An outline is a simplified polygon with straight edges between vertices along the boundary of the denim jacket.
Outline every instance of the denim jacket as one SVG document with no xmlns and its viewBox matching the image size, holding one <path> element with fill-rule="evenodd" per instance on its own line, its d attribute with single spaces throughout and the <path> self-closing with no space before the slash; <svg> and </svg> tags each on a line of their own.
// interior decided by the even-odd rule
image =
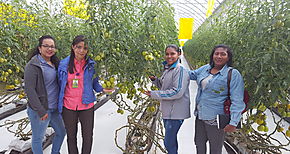
<svg viewBox="0 0 290 154">
<path fill-rule="evenodd" d="M 226 101 L 228 88 L 227 87 L 227 79 L 229 67 L 226 65 L 216 74 L 210 79 L 205 88 L 202 91 L 201 81 L 210 75 L 211 66 L 208 64 L 189 72 L 190 78 L 192 80 L 196 80 L 198 86 L 198 90 L 196 98 L 196 105 L 194 113 L 199 119 L 204 120 L 211 120 L 215 119 L 218 114 L 224 114 L 224 101 Z M 230 97 L 232 104 L 230 110 L 231 119 L 230 124 L 236 127 L 241 117 L 241 113 L 245 107 L 243 100 L 244 90 L 244 84 L 243 79 L 241 75 L 237 69 L 233 69 L 232 74 L 230 85 L 230 92 L 231 96 Z"/>
<path fill-rule="evenodd" d="M 88 104 L 93 102 L 96 101 L 96 97 L 93 90 L 94 90 L 97 92 L 101 92 L 103 89 L 101 85 L 99 83 L 98 78 L 97 76 L 94 80 L 93 78 L 95 71 L 94 67 L 95 61 L 89 59 L 88 62 L 85 67 L 84 74 L 83 88 L 84 88 L 82 96 L 82 103 L 84 104 Z M 61 60 L 59 65 L 58 72 L 58 78 L 60 89 L 59 99 L 59 103 L 58 107 L 60 112 L 62 112 L 64 94 L 67 82 L 68 74 L 68 68 L 69 60 L 70 56 L 69 56 L 62 60 Z"/>
</svg>

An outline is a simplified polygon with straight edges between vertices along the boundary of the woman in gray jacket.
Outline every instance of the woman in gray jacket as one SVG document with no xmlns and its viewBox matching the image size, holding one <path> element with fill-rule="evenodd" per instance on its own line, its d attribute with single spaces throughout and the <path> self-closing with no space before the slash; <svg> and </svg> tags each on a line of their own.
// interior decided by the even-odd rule
<svg viewBox="0 0 290 154">
<path fill-rule="evenodd" d="M 28 99 L 27 113 L 31 124 L 32 134 L 32 152 L 35 154 L 43 154 L 42 142 L 45 135 L 46 130 L 49 124 L 54 128 L 55 134 L 54 138 L 52 142 L 52 154 L 59 154 L 60 149 L 65 135 L 65 130 L 63 121 L 61 116 L 58 110 L 58 102 L 59 88 L 56 76 L 57 76 L 57 69 L 59 61 L 55 54 L 56 47 L 54 38 L 48 35 L 46 35 L 39 38 L 39 43 L 32 54 L 29 61 L 26 65 L 24 75 L 25 89 Z"/>
<path fill-rule="evenodd" d="M 184 119 L 190 118 L 190 107 L 189 84 L 189 79 L 188 70 L 182 66 L 179 62 L 179 58 L 181 51 L 177 45 L 172 44 L 165 47 L 165 61 L 163 62 L 164 68 L 162 76 L 158 78 L 154 76 L 150 76 L 151 81 L 161 90 L 151 91 L 146 91 L 145 94 L 155 99 L 160 100 L 160 111 L 161 109 L 165 130 L 165 136 L 164 143 L 165 147 L 169 154 L 178 154 L 178 149 L 177 134 L 182 124 Z"/>
</svg>

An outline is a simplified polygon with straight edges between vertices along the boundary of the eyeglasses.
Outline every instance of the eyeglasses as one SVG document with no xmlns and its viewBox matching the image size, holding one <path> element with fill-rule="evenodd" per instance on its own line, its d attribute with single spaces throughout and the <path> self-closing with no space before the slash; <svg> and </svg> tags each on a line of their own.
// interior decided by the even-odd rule
<svg viewBox="0 0 290 154">
<path fill-rule="evenodd" d="M 84 50 L 88 50 L 88 47 L 78 46 L 74 47 L 79 50 L 83 49 Z"/>
<path fill-rule="evenodd" d="M 50 49 L 49 48 L 53 50 L 57 49 L 56 48 L 55 46 L 44 45 L 40 45 L 46 49 Z"/>
</svg>

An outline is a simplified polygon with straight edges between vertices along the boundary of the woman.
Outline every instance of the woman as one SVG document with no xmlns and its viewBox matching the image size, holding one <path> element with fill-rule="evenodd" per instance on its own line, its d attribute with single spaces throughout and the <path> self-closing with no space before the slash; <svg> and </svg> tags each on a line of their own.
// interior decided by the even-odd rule
<svg viewBox="0 0 290 154">
<path fill-rule="evenodd" d="M 205 65 L 193 71 L 190 71 L 190 80 L 196 80 L 198 85 L 198 90 L 196 98 L 196 107 L 194 113 L 196 117 L 195 126 L 195 136 L 194 138 L 198 154 L 206 154 L 206 142 L 209 141 L 210 149 L 210 154 L 221 154 L 223 145 L 225 132 L 232 132 L 236 130 L 236 127 L 241 118 L 241 113 L 245 106 L 243 100 L 244 89 L 244 85 L 242 77 L 238 70 L 233 69 L 232 74 L 230 85 L 231 100 L 232 104 L 230 110 L 231 119 L 229 124 L 223 129 L 218 129 L 217 124 L 216 118 L 218 114 L 224 114 L 224 102 L 227 97 L 227 81 L 228 71 L 232 64 L 232 54 L 231 50 L 228 46 L 224 45 L 218 45 L 214 47 L 210 56 L 210 64 Z"/>
<path fill-rule="evenodd" d="M 56 77 L 57 73 L 57 69 L 59 61 L 55 54 L 56 47 L 54 38 L 48 35 L 39 38 L 39 43 L 32 55 L 27 65 L 26 64 L 24 75 L 25 89 L 28 99 L 28 104 L 27 111 L 29 119 L 31 124 L 32 134 L 32 149 L 33 153 L 38 154 L 43 154 L 42 146 L 42 142 L 48 125 L 51 125 L 55 132 L 55 135 L 52 144 L 52 154 L 59 154 L 60 149 L 65 135 L 65 130 L 63 121 L 58 110 L 58 100 L 59 88 Z"/>
<path fill-rule="evenodd" d="M 179 58 L 181 51 L 178 46 L 173 44 L 167 46 L 165 50 L 165 62 L 163 62 L 164 68 L 162 76 L 158 78 L 154 76 L 150 76 L 150 78 L 153 82 L 160 90 L 154 91 L 146 91 L 145 94 L 153 98 L 161 101 L 160 111 L 161 109 L 165 130 L 165 134 L 164 143 L 165 147 L 169 154 L 178 154 L 178 149 L 177 134 L 184 120 L 190 117 L 190 109 L 189 86 L 189 79 L 188 70 L 183 67 L 179 62 Z"/>
<path fill-rule="evenodd" d="M 82 35 L 80 35 L 75 37 L 72 43 L 71 50 L 71 54 L 60 62 L 58 73 L 60 89 L 59 102 L 61 104 L 60 111 L 63 107 L 62 113 L 67 133 L 68 150 L 70 154 L 78 154 L 77 141 L 77 134 L 78 120 L 81 124 L 82 136 L 82 154 L 90 154 L 91 152 L 93 136 L 94 116 L 94 101 L 96 101 L 94 90 L 97 92 L 112 92 L 112 90 L 102 88 L 98 81 L 98 77 L 93 79 L 95 72 L 94 66 L 95 62 L 87 56 L 88 52 L 88 44 L 87 39 Z"/>
</svg>

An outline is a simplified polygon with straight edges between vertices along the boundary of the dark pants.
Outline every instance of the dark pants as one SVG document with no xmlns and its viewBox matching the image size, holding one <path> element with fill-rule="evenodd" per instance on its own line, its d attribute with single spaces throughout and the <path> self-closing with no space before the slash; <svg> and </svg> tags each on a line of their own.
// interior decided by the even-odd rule
<svg viewBox="0 0 290 154">
<path fill-rule="evenodd" d="M 209 141 L 210 149 L 210 154 L 221 154 L 224 141 L 224 137 L 225 133 L 223 129 L 218 129 L 216 125 L 211 125 L 207 124 L 203 121 L 198 119 L 198 116 L 195 121 L 195 135 L 194 139 L 196 147 L 197 154 L 206 154 L 206 145 L 207 141 Z"/>
<path fill-rule="evenodd" d="M 69 154 L 78 154 L 77 141 L 78 122 L 79 120 L 81 124 L 82 138 L 82 154 L 90 154 L 91 152 L 93 136 L 94 118 L 94 108 L 91 108 L 87 110 L 83 110 L 79 111 L 70 110 L 64 107 L 63 109 L 63 113 L 62 113 L 66 131 L 67 133 L 67 138 L 68 148 Z"/>
</svg>

